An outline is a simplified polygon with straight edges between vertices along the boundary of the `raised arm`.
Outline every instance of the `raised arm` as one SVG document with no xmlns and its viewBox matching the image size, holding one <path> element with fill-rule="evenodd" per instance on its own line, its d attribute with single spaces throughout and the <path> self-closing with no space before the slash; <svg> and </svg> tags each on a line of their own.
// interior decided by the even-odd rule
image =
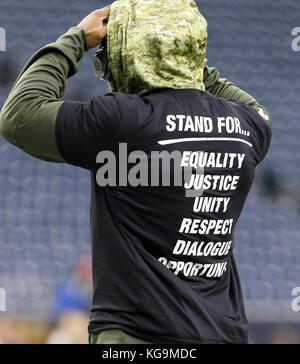
<svg viewBox="0 0 300 364">
<path fill-rule="evenodd" d="M 57 162 L 64 162 L 59 152 L 56 142 L 55 130 L 57 115 L 62 103 L 61 98 L 65 89 L 66 79 L 78 72 L 78 63 L 85 51 L 99 44 L 106 35 L 106 29 L 103 24 L 109 14 L 109 7 L 94 11 L 76 27 L 71 28 L 68 32 L 60 37 L 57 41 L 46 46 L 33 55 L 22 71 L 15 83 L 9 96 L 0 114 L 0 133 L 7 140 L 25 152 L 35 157 L 46 161 Z"/>
<path fill-rule="evenodd" d="M 65 89 L 66 79 L 78 72 L 78 63 L 86 50 L 95 46 L 100 43 L 99 38 L 104 36 L 93 28 L 93 21 L 97 20 L 97 27 L 104 32 L 104 27 L 99 27 L 99 19 L 106 20 L 110 8 L 104 8 L 93 13 L 77 26 L 72 28 L 55 42 L 46 46 L 33 55 L 22 71 L 15 83 L 9 96 L 0 114 L 0 132 L 4 138 L 25 152 L 37 158 L 47 161 L 64 163 L 64 161 L 59 152 L 56 142 L 55 130 L 57 115 L 62 103 L 61 98 Z M 204 72 L 204 82 L 208 91 L 219 97 L 241 101 L 252 106 L 257 110 L 262 110 L 266 113 L 265 109 L 257 103 L 255 99 L 225 79 L 221 78 L 218 70 L 214 68 L 209 68 L 206 64 Z"/>
<path fill-rule="evenodd" d="M 16 81 L 8 98 L 1 112 L 0 119 L 0 131 L 3 137 L 16 146 L 29 154 L 42 160 L 56 162 L 64 162 L 60 155 L 56 145 L 55 134 L 55 126 L 57 113 L 62 103 L 60 99 L 64 93 L 65 87 L 66 79 L 77 72 L 77 64 L 84 52 L 86 45 L 85 35 L 83 30 L 74 27 L 61 37 L 54 43 L 48 45 L 36 52 L 24 68 Z"/>
</svg>

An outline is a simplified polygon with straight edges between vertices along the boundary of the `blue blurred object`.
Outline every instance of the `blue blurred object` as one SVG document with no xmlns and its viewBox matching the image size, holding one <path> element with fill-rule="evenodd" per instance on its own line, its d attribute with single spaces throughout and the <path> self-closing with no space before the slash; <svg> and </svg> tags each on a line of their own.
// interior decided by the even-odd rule
<svg viewBox="0 0 300 364">
<path fill-rule="evenodd" d="M 63 314 L 67 312 L 75 310 L 88 312 L 89 308 L 89 304 L 90 302 L 87 298 L 81 291 L 80 286 L 74 282 L 75 283 L 71 283 L 62 284 L 57 287 L 55 294 L 55 316 L 58 317 Z"/>
</svg>

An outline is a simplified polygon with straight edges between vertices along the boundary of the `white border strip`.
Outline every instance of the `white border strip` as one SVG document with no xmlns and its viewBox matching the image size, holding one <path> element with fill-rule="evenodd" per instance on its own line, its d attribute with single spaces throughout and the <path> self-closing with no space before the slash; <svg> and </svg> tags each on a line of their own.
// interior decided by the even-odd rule
<svg viewBox="0 0 300 364">
<path fill-rule="evenodd" d="M 252 148 L 253 148 L 253 145 L 250 143 L 242 139 L 236 138 L 183 138 L 181 139 L 175 139 L 160 141 L 158 141 L 158 144 L 163 145 L 168 145 L 180 143 L 189 142 L 195 142 L 200 141 L 198 142 L 205 141 L 228 141 L 239 142 L 244 143 L 248 145 Z"/>
</svg>

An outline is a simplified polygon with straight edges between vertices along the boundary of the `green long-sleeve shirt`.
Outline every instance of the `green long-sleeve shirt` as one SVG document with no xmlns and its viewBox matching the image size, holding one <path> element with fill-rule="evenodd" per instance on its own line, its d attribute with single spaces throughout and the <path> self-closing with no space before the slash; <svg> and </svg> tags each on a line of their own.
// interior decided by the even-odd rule
<svg viewBox="0 0 300 364">
<path fill-rule="evenodd" d="M 0 133 L 7 140 L 25 152 L 35 157 L 46 161 L 63 163 L 64 161 L 58 150 L 55 135 L 55 125 L 58 112 L 63 102 L 61 98 L 65 90 L 66 80 L 78 72 L 78 63 L 87 49 L 87 41 L 84 31 L 74 26 L 65 34 L 60 37 L 57 41 L 46 46 L 34 54 L 22 71 L 16 81 L 0 115 Z M 261 109 L 266 113 L 265 109 L 251 96 L 220 76 L 219 71 L 215 68 L 207 67 L 207 60 L 204 71 L 204 81 L 206 90 L 218 97 L 244 102 L 257 110 Z"/>
</svg>

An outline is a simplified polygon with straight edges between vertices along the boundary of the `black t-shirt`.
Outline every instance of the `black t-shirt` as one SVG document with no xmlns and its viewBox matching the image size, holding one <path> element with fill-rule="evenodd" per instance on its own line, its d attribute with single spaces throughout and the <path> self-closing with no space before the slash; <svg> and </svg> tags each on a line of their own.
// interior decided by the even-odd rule
<svg viewBox="0 0 300 364">
<path fill-rule="evenodd" d="M 109 329 L 120 329 L 133 336 L 155 343 L 248 343 L 247 322 L 239 277 L 233 254 L 234 242 L 234 230 L 254 178 L 256 166 L 262 161 L 269 147 L 271 136 L 270 126 L 251 106 L 218 98 L 208 93 L 193 89 L 183 90 L 166 89 L 143 97 L 118 93 L 113 93 L 97 97 L 88 102 L 65 102 L 58 113 L 56 133 L 58 146 L 62 156 L 68 163 L 91 170 L 92 195 L 91 200 L 91 225 L 94 293 L 89 333 L 97 333 Z M 184 175 L 183 183 L 175 182 L 175 176 Z M 105 181 L 109 181 L 110 186 L 105 186 Z"/>
</svg>

